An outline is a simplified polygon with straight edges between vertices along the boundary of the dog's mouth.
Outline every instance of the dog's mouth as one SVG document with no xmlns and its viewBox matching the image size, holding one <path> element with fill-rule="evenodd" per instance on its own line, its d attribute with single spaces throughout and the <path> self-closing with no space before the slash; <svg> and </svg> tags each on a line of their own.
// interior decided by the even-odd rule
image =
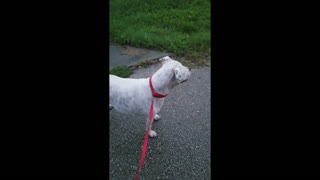
<svg viewBox="0 0 320 180">
<path fill-rule="evenodd" d="M 187 81 L 187 79 L 182 81 L 179 83 L 183 83 Z"/>
</svg>

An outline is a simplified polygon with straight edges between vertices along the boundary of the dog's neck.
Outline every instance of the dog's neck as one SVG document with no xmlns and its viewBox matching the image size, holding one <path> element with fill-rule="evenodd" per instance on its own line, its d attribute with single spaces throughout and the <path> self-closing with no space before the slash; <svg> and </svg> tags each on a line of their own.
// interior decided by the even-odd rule
<svg viewBox="0 0 320 180">
<path fill-rule="evenodd" d="M 160 68 L 152 77 L 152 82 L 155 92 L 159 93 L 160 94 L 169 94 L 170 92 L 177 83 L 175 82 L 174 71 L 172 70 L 169 71 L 164 69 L 165 68 Z"/>
</svg>

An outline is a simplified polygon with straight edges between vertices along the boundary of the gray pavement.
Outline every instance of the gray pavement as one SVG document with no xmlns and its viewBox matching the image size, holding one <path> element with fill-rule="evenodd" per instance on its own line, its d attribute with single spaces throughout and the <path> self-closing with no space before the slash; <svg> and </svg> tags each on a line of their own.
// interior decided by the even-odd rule
<svg viewBox="0 0 320 180">
<path fill-rule="evenodd" d="M 170 53 L 154 51 L 152 50 L 137 48 L 126 46 L 128 47 L 116 46 L 109 46 L 110 58 L 109 67 L 110 69 L 117 66 L 123 65 L 130 66 L 145 60 L 151 60 L 170 55 Z"/>
<path fill-rule="evenodd" d="M 158 137 L 149 139 L 148 150 L 139 180 L 167 179 L 193 179 L 202 180 L 211 179 L 210 154 L 210 113 L 211 108 L 210 85 L 211 81 L 210 72 L 210 67 L 203 67 L 205 68 L 192 69 L 191 76 L 188 81 L 174 88 L 172 92 L 166 97 L 162 110 L 160 111 L 161 119 L 153 124 L 153 129 L 158 133 Z M 131 180 L 134 178 L 140 159 L 145 132 L 145 117 L 120 114 L 114 110 L 110 110 L 110 116 L 109 164 L 109 177 L 113 180 Z M 139 69 L 130 77 L 135 78 L 145 78 L 150 76 L 162 66 L 159 62 L 144 69 Z"/>
</svg>

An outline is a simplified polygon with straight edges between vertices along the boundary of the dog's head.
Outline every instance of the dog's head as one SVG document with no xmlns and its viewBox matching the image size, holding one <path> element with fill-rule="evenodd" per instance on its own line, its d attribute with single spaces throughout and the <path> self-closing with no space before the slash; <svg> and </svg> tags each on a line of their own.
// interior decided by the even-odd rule
<svg viewBox="0 0 320 180">
<path fill-rule="evenodd" d="M 159 60 L 162 62 L 162 66 L 166 66 L 169 68 L 167 69 L 172 69 L 174 76 L 174 78 L 172 79 L 175 83 L 176 84 L 182 83 L 188 80 L 191 74 L 191 69 L 188 67 L 184 66 L 179 62 L 172 59 L 168 56 L 164 57 Z"/>
</svg>

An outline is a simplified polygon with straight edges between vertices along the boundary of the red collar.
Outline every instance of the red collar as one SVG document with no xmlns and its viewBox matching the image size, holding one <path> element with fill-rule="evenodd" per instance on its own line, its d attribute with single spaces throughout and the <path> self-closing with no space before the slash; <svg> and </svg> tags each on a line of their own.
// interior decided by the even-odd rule
<svg viewBox="0 0 320 180">
<path fill-rule="evenodd" d="M 159 94 L 155 92 L 152 84 L 152 75 L 149 79 L 149 85 L 151 89 L 153 97 L 159 98 L 163 98 L 167 96 L 168 95 L 165 95 Z"/>
</svg>

